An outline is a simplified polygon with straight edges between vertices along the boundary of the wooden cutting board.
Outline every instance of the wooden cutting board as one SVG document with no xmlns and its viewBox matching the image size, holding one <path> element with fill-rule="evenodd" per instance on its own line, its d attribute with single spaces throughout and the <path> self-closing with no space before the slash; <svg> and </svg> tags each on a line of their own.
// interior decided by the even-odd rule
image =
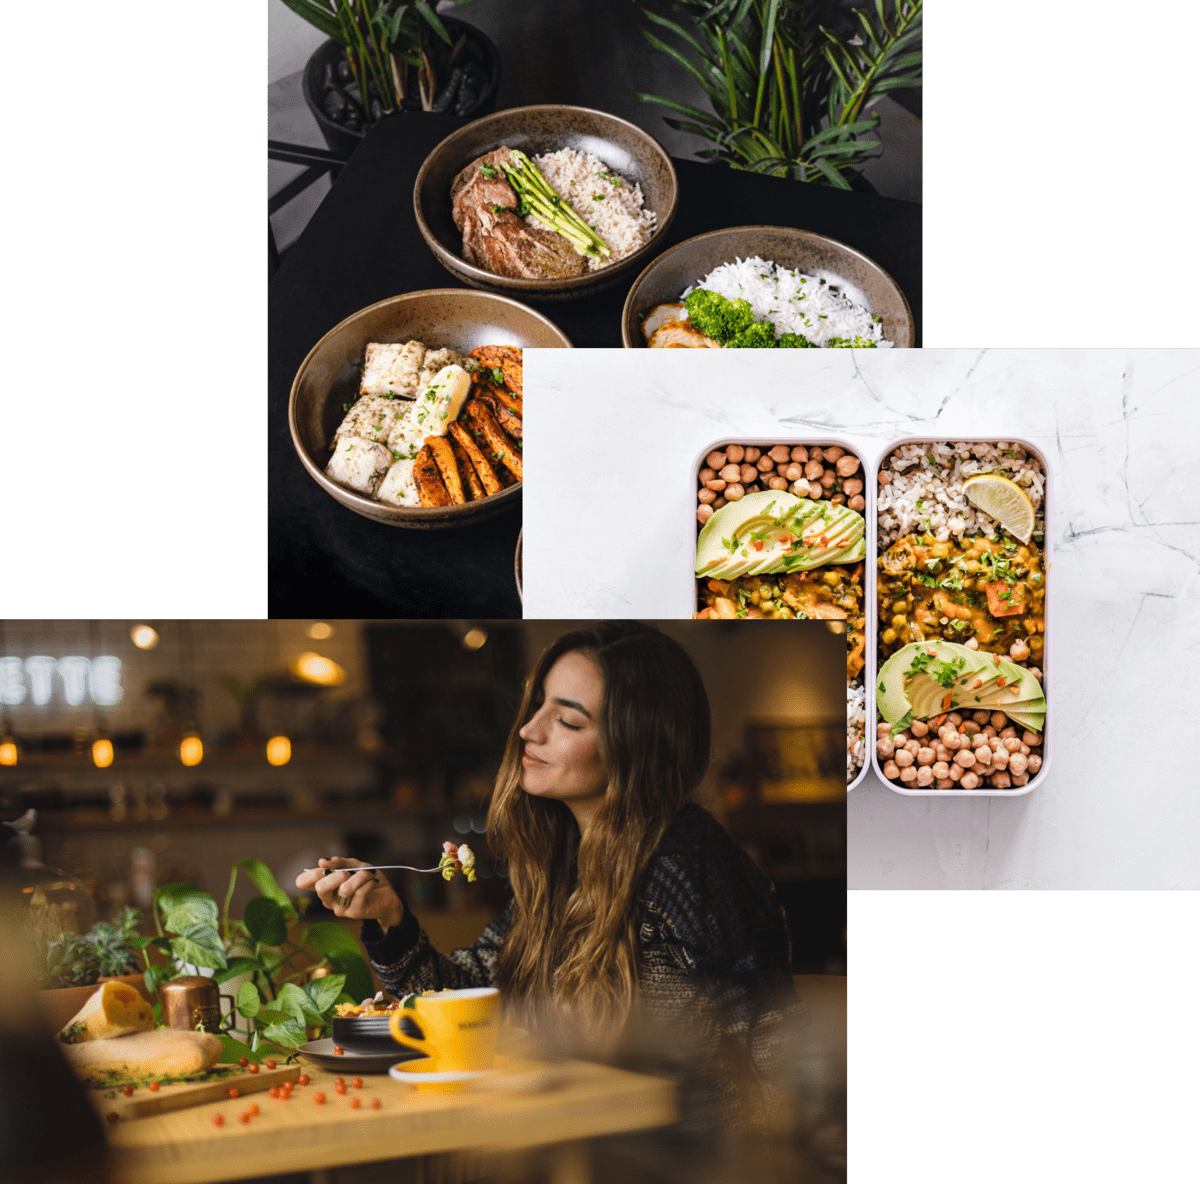
<svg viewBox="0 0 1200 1184">
<path fill-rule="evenodd" d="M 300 1064 L 280 1066 L 273 1070 L 262 1067 L 256 1075 L 243 1070 L 211 1080 L 162 1085 L 156 1092 L 143 1085 L 137 1086 L 133 1094 L 127 1097 L 117 1088 L 114 1098 L 106 1097 L 106 1090 L 89 1090 L 93 1103 L 104 1118 L 111 1122 L 134 1119 L 226 1099 L 230 1088 L 236 1087 L 242 1097 L 296 1080 L 303 1069 Z M 237 1066 L 217 1064 L 215 1070 L 237 1069 Z"/>
</svg>

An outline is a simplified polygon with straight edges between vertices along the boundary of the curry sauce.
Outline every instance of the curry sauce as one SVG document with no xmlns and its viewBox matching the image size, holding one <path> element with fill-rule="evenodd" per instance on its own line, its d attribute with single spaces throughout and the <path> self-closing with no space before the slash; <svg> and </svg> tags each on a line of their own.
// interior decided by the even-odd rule
<svg viewBox="0 0 1200 1184">
<path fill-rule="evenodd" d="M 978 537 L 938 542 L 930 533 L 903 536 L 878 558 L 878 603 L 881 657 L 886 657 L 908 643 L 938 638 L 962 643 L 973 637 L 982 651 L 1007 654 L 1013 642 L 1028 638 L 1030 664 L 1040 664 L 1044 641 L 1045 576 L 1042 551 L 1034 544 L 1021 544 L 1010 539 Z"/>
</svg>

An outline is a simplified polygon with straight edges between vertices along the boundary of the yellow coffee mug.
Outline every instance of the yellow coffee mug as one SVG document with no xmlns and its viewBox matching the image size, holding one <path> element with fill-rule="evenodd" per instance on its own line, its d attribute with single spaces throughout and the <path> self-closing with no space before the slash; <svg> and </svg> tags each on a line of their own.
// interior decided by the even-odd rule
<svg viewBox="0 0 1200 1184">
<path fill-rule="evenodd" d="M 499 991 L 494 986 L 444 991 L 416 996 L 412 1001 L 415 1006 L 403 1008 L 391 1014 L 389 1026 L 394 1041 L 429 1056 L 433 1070 L 440 1072 L 488 1070 L 492 1069 L 500 1019 Z M 401 1029 L 401 1019 L 407 1015 L 422 1030 L 423 1040 L 408 1036 Z"/>
</svg>

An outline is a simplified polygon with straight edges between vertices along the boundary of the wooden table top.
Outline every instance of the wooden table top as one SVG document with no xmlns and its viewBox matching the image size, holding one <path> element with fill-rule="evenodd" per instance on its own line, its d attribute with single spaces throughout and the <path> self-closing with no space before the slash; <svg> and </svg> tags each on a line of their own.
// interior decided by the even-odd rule
<svg viewBox="0 0 1200 1184">
<path fill-rule="evenodd" d="M 354 1089 L 348 1076 L 345 1096 L 335 1093 L 336 1074 L 304 1065 L 311 1084 L 297 1087 L 291 1100 L 273 1099 L 262 1093 L 121 1123 L 108 1131 L 115 1184 L 199 1184 L 397 1158 L 476 1149 L 507 1150 L 661 1126 L 678 1118 L 675 1089 L 666 1081 L 586 1062 L 566 1061 L 535 1077 L 545 1087 L 535 1091 L 477 1087 L 457 1092 L 420 1091 L 382 1075 L 364 1076 L 362 1089 Z M 261 1113 L 244 1126 L 238 1117 L 254 1101 Z M 324 1105 L 314 1103 L 317 1091 L 326 1094 Z M 224 1115 L 223 1127 L 212 1124 L 216 1113 Z M 360 1109 L 350 1106 L 353 1098 L 361 1099 Z"/>
</svg>

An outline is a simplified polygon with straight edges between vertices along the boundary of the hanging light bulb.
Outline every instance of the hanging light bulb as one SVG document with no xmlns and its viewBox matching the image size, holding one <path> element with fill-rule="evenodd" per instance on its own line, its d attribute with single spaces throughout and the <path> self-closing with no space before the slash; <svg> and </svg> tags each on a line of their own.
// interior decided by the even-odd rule
<svg viewBox="0 0 1200 1184">
<path fill-rule="evenodd" d="M 6 733 L 0 741 L 0 766 L 15 766 L 18 761 L 18 753 L 16 744 L 11 734 Z"/>
<path fill-rule="evenodd" d="M 466 632 L 462 639 L 462 644 L 466 649 L 473 650 L 478 650 L 485 644 L 488 638 L 487 632 L 483 629 L 477 627 L 473 627 Z"/>
<path fill-rule="evenodd" d="M 152 649 L 158 644 L 159 638 L 157 631 L 147 624 L 138 624 L 131 629 L 130 638 L 139 649 Z"/>
<path fill-rule="evenodd" d="M 316 685 L 325 686 L 338 686 L 346 679 L 345 671 L 338 663 L 312 652 L 307 652 L 299 655 L 291 665 L 290 670 L 296 679 Z"/>
<path fill-rule="evenodd" d="M 93 741 L 91 752 L 94 764 L 99 768 L 106 768 L 112 765 L 114 757 L 112 741 L 105 737 L 99 737 Z"/>
<path fill-rule="evenodd" d="M 315 640 L 326 640 L 330 638 L 334 635 L 335 631 L 334 627 L 326 622 L 318 621 L 311 624 L 307 631 L 309 637 Z"/>
<path fill-rule="evenodd" d="M 193 767 L 199 764 L 203 758 L 203 746 L 201 738 L 195 731 L 190 731 L 182 737 L 179 752 L 180 760 L 184 766 Z"/>
<path fill-rule="evenodd" d="M 284 766 L 291 760 L 291 741 L 286 735 L 276 735 L 269 739 L 266 746 L 266 754 L 269 763 L 274 766 Z"/>
</svg>

